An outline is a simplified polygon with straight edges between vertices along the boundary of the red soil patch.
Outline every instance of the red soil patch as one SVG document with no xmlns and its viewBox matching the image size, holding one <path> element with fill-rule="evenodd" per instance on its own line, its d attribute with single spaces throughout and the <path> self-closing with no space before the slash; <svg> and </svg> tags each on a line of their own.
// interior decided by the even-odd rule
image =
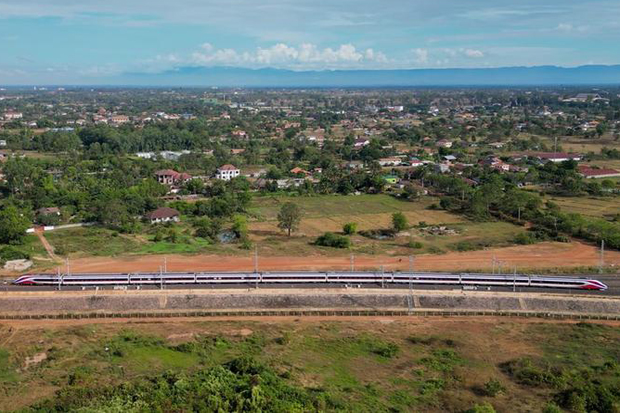
<svg viewBox="0 0 620 413">
<path fill-rule="evenodd" d="M 491 270 L 493 257 L 502 262 L 505 271 L 511 271 L 515 265 L 518 269 L 587 267 L 598 266 L 600 257 L 597 247 L 577 242 L 568 244 L 558 243 L 544 243 L 533 245 L 438 255 L 420 255 L 415 258 L 415 270 L 427 271 Z M 164 260 L 164 255 L 149 255 L 145 256 L 113 257 L 90 257 L 71 260 L 71 272 L 135 272 L 158 271 Z M 248 253 L 247 257 L 208 255 L 166 255 L 168 271 L 254 271 L 253 253 Z M 347 270 L 351 268 L 350 255 L 344 254 L 340 256 L 319 256 L 293 257 L 275 256 L 259 257 L 259 271 L 308 270 Z M 356 270 L 374 270 L 383 266 L 385 271 L 398 270 L 409 270 L 409 258 L 404 256 L 368 255 L 355 255 L 355 266 Z M 620 251 L 606 251 L 604 264 L 609 265 L 620 266 Z"/>
</svg>

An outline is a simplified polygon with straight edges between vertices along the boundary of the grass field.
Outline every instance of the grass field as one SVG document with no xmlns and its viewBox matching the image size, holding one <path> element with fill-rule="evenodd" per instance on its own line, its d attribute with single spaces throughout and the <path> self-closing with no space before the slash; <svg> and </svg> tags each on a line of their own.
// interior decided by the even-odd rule
<svg viewBox="0 0 620 413">
<path fill-rule="evenodd" d="M 313 197 L 255 197 L 251 213 L 257 218 L 251 224 L 251 229 L 259 232 L 277 232 L 277 215 L 280 208 L 285 202 L 293 202 L 301 208 L 304 214 L 299 233 L 309 236 L 317 236 L 327 231 L 337 232 L 342 230 L 342 226 L 348 222 L 357 222 L 359 230 L 366 230 L 386 228 L 390 228 L 392 215 L 395 211 L 404 213 L 410 224 L 415 225 L 423 221 L 429 224 L 442 224 L 459 223 L 464 221 L 462 217 L 439 210 L 428 210 L 429 205 L 439 202 L 435 199 L 427 197 L 415 202 L 402 201 L 387 195 L 373 195 L 343 196 L 326 195 Z"/>
<path fill-rule="evenodd" d="M 401 201 L 386 195 L 363 195 L 355 196 L 280 197 L 255 197 L 250 213 L 249 236 L 263 256 L 301 256 L 324 255 L 331 256 L 354 253 L 398 255 L 408 255 L 412 253 L 439 253 L 511 245 L 514 238 L 518 233 L 525 231 L 522 227 L 500 222 L 481 223 L 468 221 L 459 216 L 440 210 L 427 209 L 432 204 L 437 202 L 435 198 L 427 198 L 414 202 Z M 220 254 L 235 255 L 248 253 L 236 244 L 213 244 L 203 239 L 194 237 L 190 221 L 185 217 L 180 224 L 175 225 L 179 238 L 177 243 L 165 241 L 154 242 L 154 229 L 145 225 L 138 234 L 124 234 L 98 227 L 88 227 L 63 230 L 46 233 L 46 237 L 58 255 L 74 257 L 101 256 L 117 256 L 141 254 Z M 403 212 L 413 228 L 392 239 L 378 240 L 358 235 L 352 236 L 352 247 L 347 250 L 314 246 L 315 238 L 327 231 L 340 232 L 344 223 L 353 222 L 358 225 L 358 231 L 386 229 L 390 227 L 393 212 Z M 299 231 L 289 237 L 277 228 L 277 215 L 281 205 L 289 201 L 298 204 L 304 212 Z M 457 232 L 451 235 L 428 235 L 416 227 L 420 222 L 452 228 Z M 409 242 L 421 242 L 423 247 L 414 249 L 410 248 Z"/>
<path fill-rule="evenodd" d="M 169 403 L 171 399 L 158 397 L 150 388 L 161 390 L 167 381 L 182 391 L 198 373 L 229 366 L 237 360 L 252 360 L 274 374 L 266 382 L 253 372 L 255 390 L 268 399 L 275 386 L 294 389 L 295 394 L 308 394 L 327 411 L 386 412 L 404 411 L 463 412 L 476 405 L 489 404 L 496 412 L 541 411 L 547 406 L 561 405 L 564 409 L 578 411 L 580 404 L 601 411 L 606 402 L 617 403 L 617 393 L 587 393 L 593 388 L 612 390 L 619 382 L 617 361 L 620 356 L 620 327 L 581 323 L 577 324 L 484 318 L 399 320 L 369 318 L 352 320 L 316 319 L 287 319 L 256 321 L 187 321 L 179 320 L 102 323 L 82 322 L 49 323 L 36 321 L 0 324 L 0 410 L 24 409 L 44 399 L 53 399 L 56 391 L 62 390 L 54 403 L 108 406 L 107 393 L 121 384 L 142 383 L 144 392 L 130 394 L 133 401 Z M 211 388 L 210 397 L 219 397 L 226 381 L 231 377 L 231 372 L 218 376 L 217 386 Z M 143 405 L 141 411 L 151 411 Z"/>
<path fill-rule="evenodd" d="M 568 212 L 579 213 L 586 216 L 601 218 L 611 217 L 617 214 L 620 214 L 620 199 L 617 197 L 592 197 L 585 196 L 581 197 L 550 197 L 549 199 L 555 203 L 557 203 L 563 211 Z"/>
</svg>

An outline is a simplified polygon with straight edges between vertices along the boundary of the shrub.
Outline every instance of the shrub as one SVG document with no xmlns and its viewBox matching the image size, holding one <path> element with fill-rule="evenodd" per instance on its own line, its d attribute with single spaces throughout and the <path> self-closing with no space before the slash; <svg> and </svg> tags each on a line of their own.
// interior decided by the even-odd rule
<svg viewBox="0 0 620 413">
<path fill-rule="evenodd" d="M 407 243 L 407 247 L 414 249 L 421 249 L 423 248 L 423 244 L 421 242 L 417 241 L 410 241 Z"/>
<path fill-rule="evenodd" d="M 351 243 L 349 238 L 344 236 L 338 235 L 328 232 L 317 238 L 316 245 L 337 248 L 349 248 Z"/>
<path fill-rule="evenodd" d="M 6 261 L 22 259 L 29 259 L 30 257 L 28 254 L 13 246 L 6 246 L 0 249 L 0 261 Z"/>
<path fill-rule="evenodd" d="M 528 245 L 533 244 L 537 242 L 536 236 L 534 234 L 530 233 L 520 233 L 515 236 L 515 237 L 513 241 L 517 244 L 522 245 Z"/>
<path fill-rule="evenodd" d="M 409 225 L 406 216 L 401 212 L 397 212 L 392 215 L 392 228 L 397 232 L 403 231 L 403 230 L 407 229 Z"/>
<path fill-rule="evenodd" d="M 351 223 L 353 222 L 344 224 L 343 229 L 343 233 L 347 235 L 354 235 L 357 231 L 357 223 Z"/>
<path fill-rule="evenodd" d="M 490 397 L 494 397 L 501 393 L 505 392 L 505 388 L 498 379 L 491 379 L 485 383 L 484 386 L 484 390 L 486 395 Z"/>
<path fill-rule="evenodd" d="M 496 411 L 492 405 L 486 402 L 482 404 L 477 404 L 473 407 L 467 410 L 466 413 L 495 413 Z"/>
</svg>

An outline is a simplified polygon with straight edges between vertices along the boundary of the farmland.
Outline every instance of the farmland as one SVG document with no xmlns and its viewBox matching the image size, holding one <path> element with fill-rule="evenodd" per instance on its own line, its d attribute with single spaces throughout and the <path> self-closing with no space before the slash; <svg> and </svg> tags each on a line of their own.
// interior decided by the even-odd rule
<svg viewBox="0 0 620 413">
<path fill-rule="evenodd" d="M 615 197 L 550 197 L 549 199 L 560 206 L 563 211 L 582 214 L 586 216 L 600 218 L 608 218 L 613 217 L 620 213 L 620 204 Z"/>
<path fill-rule="evenodd" d="M 191 387 L 194 383 L 219 377 L 218 398 L 228 398 L 227 380 L 236 380 L 240 395 L 261 392 L 264 411 L 285 411 L 281 403 L 303 403 L 305 410 L 348 411 L 464 411 L 478 405 L 492 406 L 497 412 L 532 411 L 561 407 L 567 409 L 617 403 L 616 396 L 579 391 L 596 385 L 600 389 L 610 389 L 617 384 L 617 367 L 614 362 L 620 355 L 620 329 L 615 325 L 487 319 L 406 319 L 369 318 L 361 319 L 281 318 L 260 320 L 188 320 L 130 322 L 123 320 L 107 322 L 6 322 L 0 326 L 0 388 L 0 409 L 7 411 L 18 409 L 109 410 L 121 403 L 124 411 L 153 409 L 161 402 L 155 395 L 155 382 L 159 392 L 168 392 L 166 383 Z M 178 408 L 190 402 L 175 391 L 164 398 Z M 199 400 L 214 400 L 213 396 Z"/>
</svg>

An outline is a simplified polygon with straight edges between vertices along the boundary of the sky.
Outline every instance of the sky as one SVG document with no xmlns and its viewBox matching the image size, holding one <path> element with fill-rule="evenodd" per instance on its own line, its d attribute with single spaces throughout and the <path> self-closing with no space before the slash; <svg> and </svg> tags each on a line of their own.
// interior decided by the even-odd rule
<svg viewBox="0 0 620 413">
<path fill-rule="evenodd" d="M 0 0 L 0 84 L 87 83 L 126 73 L 155 73 L 187 66 L 229 66 L 249 68 L 267 67 L 297 70 L 453 68 L 553 65 L 570 67 L 591 64 L 620 64 L 620 0 L 204 0 Z"/>
</svg>

